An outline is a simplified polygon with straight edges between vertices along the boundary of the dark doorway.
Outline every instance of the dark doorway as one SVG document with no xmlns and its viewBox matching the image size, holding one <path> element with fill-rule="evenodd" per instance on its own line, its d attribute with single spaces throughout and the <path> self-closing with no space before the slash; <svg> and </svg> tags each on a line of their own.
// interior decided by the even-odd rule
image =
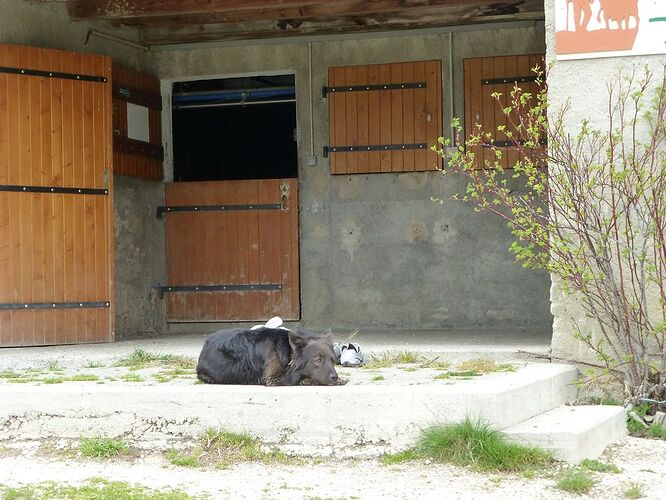
<svg viewBox="0 0 666 500">
<path fill-rule="evenodd" d="M 174 83 L 172 102 L 173 108 L 174 181 L 204 181 L 297 178 L 296 114 L 294 76 L 290 75 L 264 76 Z"/>
</svg>

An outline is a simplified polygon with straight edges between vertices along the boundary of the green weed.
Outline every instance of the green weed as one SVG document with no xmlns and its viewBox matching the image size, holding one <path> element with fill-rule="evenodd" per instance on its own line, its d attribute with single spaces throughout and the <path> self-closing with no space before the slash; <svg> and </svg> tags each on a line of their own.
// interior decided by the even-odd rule
<svg viewBox="0 0 666 500">
<path fill-rule="evenodd" d="M 194 498 L 179 490 L 171 490 L 161 491 L 152 489 L 139 485 L 116 481 L 110 481 L 99 478 L 93 478 L 82 484 L 74 486 L 51 482 L 27 485 L 17 488 L 0 487 L 0 497 L 6 500 L 60 499 L 65 500 L 189 500 Z"/>
<path fill-rule="evenodd" d="M 170 463 L 177 466 L 194 468 L 202 466 L 197 456 L 192 453 L 186 453 L 175 450 L 170 450 L 166 452 L 166 456 Z"/>
<path fill-rule="evenodd" d="M 557 482 L 557 487 L 562 490 L 571 493 L 579 494 L 588 493 L 595 484 L 595 480 L 581 470 L 574 469 L 565 472 L 560 476 Z"/>
<path fill-rule="evenodd" d="M 623 492 L 625 498 L 634 499 L 643 498 L 644 494 L 642 487 L 639 483 L 631 483 Z"/>
<path fill-rule="evenodd" d="M 502 434 L 483 422 L 472 422 L 469 418 L 460 423 L 434 426 L 422 431 L 416 448 L 422 456 L 430 458 L 435 461 L 451 463 L 457 465 L 469 466 L 477 470 L 486 471 L 520 472 L 526 469 L 545 466 L 551 463 L 552 459 L 545 451 L 532 447 L 527 447 L 507 442 Z"/>
<path fill-rule="evenodd" d="M 126 357 L 118 359 L 114 364 L 114 366 L 128 367 L 133 370 L 135 370 L 157 365 L 175 367 L 173 368 L 191 369 L 195 368 L 196 364 L 194 360 L 187 358 L 170 354 L 158 354 L 150 353 L 142 349 L 138 348 Z"/>
<path fill-rule="evenodd" d="M 392 465 L 409 461 L 415 460 L 420 458 L 419 454 L 417 450 L 413 448 L 411 448 L 392 454 L 387 454 L 382 456 L 380 460 L 385 465 Z"/>
<path fill-rule="evenodd" d="M 145 380 L 143 377 L 138 374 L 134 373 L 128 373 L 121 376 L 120 379 L 126 382 L 144 382 Z"/>
<path fill-rule="evenodd" d="M 580 463 L 580 467 L 594 472 L 612 473 L 616 474 L 621 472 L 620 468 L 613 464 L 606 464 L 597 460 L 585 459 Z"/>
<path fill-rule="evenodd" d="M 458 370 L 462 372 L 474 372 L 478 374 L 483 374 L 497 372 L 501 372 L 516 371 L 514 366 L 507 364 L 497 364 L 494 360 L 483 358 L 475 358 L 477 359 L 466 360 L 458 365 Z"/>
<path fill-rule="evenodd" d="M 78 449 L 82 456 L 89 458 L 109 458 L 128 453 L 129 449 L 128 445 L 121 439 L 97 437 L 88 438 L 82 437 L 80 441 Z"/>
</svg>

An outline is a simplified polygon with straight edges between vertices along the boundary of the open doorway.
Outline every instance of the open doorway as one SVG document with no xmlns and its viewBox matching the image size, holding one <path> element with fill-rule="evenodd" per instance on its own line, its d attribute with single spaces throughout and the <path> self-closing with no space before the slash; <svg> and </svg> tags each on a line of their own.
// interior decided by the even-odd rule
<svg viewBox="0 0 666 500">
<path fill-rule="evenodd" d="M 174 181 L 184 181 L 259 179 L 292 178 L 297 177 L 296 117 L 294 75 L 274 75 L 182 82 L 175 83 L 172 96 L 174 155 Z"/>
<path fill-rule="evenodd" d="M 165 206 L 159 210 L 166 219 L 166 241 L 167 285 L 162 288 L 167 299 L 167 318 L 169 322 L 236 321 L 260 321 L 277 315 L 287 320 L 300 320 L 297 153 L 296 130 L 296 95 L 293 75 L 270 75 L 173 83 L 172 118 L 174 160 L 174 181 L 165 185 Z"/>
</svg>

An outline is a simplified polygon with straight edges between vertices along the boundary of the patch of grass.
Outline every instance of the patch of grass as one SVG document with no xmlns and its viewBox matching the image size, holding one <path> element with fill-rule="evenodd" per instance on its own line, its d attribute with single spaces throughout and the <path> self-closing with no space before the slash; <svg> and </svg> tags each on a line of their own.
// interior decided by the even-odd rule
<svg viewBox="0 0 666 500">
<path fill-rule="evenodd" d="M 164 374 L 173 378 L 190 378 L 196 376 L 196 372 L 192 369 L 179 367 L 180 368 L 174 368 L 162 371 Z"/>
<path fill-rule="evenodd" d="M 603 405 L 618 406 L 622 406 L 621 402 L 609 395 L 605 395 L 601 396 L 593 396 L 589 398 L 590 404 L 595 405 Z"/>
<path fill-rule="evenodd" d="M 196 468 L 202 465 L 199 460 L 197 456 L 193 453 L 186 453 L 171 449 L 166 452 L 166 457 L 170 463 L 177 466 L 184 467 Z"/>
<path fill-rule="evenodd" d="M 72 500 L 189 500 L 195 498 L 179 490 L 169 490 L 161 491 L 148 488 L 141 485 L 115 481 L 110 481 L 99 478 L 93 478 L 80 485 L 69 485 L 52 482 L 27 485 L 17 488 L 0 488 L 1 497 L 7 500 L 55 499 Z"/>
<path fill-rule="evenodd" d="M 406 351 L 393 352 L 389 351 L 386 351 L 378 354 L 372 354 L 363 366 L 365 369 L 374 369 L 391 367 L 396 365 L 405 364 L 413 364 L 422 362 L 422 357 L 412 352 Z"/>
<path fill-rule="evenodd" d="M 642 487 L 639 483 L 630 483 L 627 487 L 623 492 L 624 498 L 634 499 L 643 498 L 644 494 Z"/>
<path fill-rule="evenodd" d="M 99 377 L 93 374 L 90 374 L 82 373 L 80 374 L 76 374 L 67 378 L 66 380 L 69 381 L 79 382 L 80 381 L 98 381 Z"/>
<path fill-rule="evenodd" d="M 35 378 L 30 377 L 28 378 L 17 378 L 7 379 L 7 382 L 10 383 L 22 384 L 25 383 L 37 382 L 40 380 Z"/>
<path fill-rule="evenodd" d="M 126 382 L 144 382 L 145 380 L 141 375 L 134 373 L 128 373 L 121 376 L 120 379 Z"/>
<path fill-rule="evenodd" d="M 55 376 L 57 377 L 47 377 L 43 379 L 39 380 L 41 382 L 45 384 L 58 384 L 62 383 L 66 380 L 64 377 L 60 376 Z"/>
<path fill-rule="evenodd" d="M 652 423 L 648 429 L 646 430 L 645 435 L 651 438 L 666 440 L 666 427 L 662 425 L 658 424 Z"/>
<path fill-rule="evenodd" d="M 580 467 L 587 470 L 595 472 L 612 473 L 616 474 L 621 472 L 620 468 L 613 464 L 606 464 L 597 460 L 585 459 L 580 463 Z"/>
<path fill-rule="evenodd" d="M 579 494 L 588 493 L 595 484 L 595 480 L 588 475 L 585 471 L 577 469 L 572 469 L 566 471 L 561 474 L 557 482 L 557 487 L 562 490 L 571 493 Z"/>
<path fill-rule="evenodd" d="M 129 453 L 129 446 L 121 439 L 97 437 L 88 438 L 82 437 L 79 444 L 78 450 L 85 458 L 109 458 Z"/>
<path fill-rule="evenodd" d="M 25 376 L 13 370 L 9 369 L 10 370 L 6 370 L 0 371 L 0 378 L 7 379 L 12 379 L 21 378 Z"/>
<path fill-rule="evenodd" d="M 93 360 L 89 361 L 84 365 L 84 368 L 91 368 L 89 369 L 96 368 L 100 368 L 105 366 L 102 362 L 98 361 L 91 361 Z"/>
<path fill-rule="evenodd" d="M 646 434 L 648 430 L 645 426 L 631 417 L 632 416 L 627 415 L 627 428 L 630 434 L 637 436 L 642 436 Z M 643 403 L 640 405 L 635 407 L 634 410 L 640 417 L 644 417 L 648 413 L 650 409 L 650 405 L 647 403 Z"/>
<path fill-rule="evenodd" d="M 477 470 L 486 471 L 519 472 L 526 469 L 545 466 L 551 463 L 552 459 L 545 451 L 532 447 L 526 447 L 508 442 L 500 432 L 481 422 L 473 422 L 468 418 L 462 422 L 454 424 L 434 426 L 422 431 L 417 446 L 418 452 L 423 456 L 439 462 L 445 462 L 470 467 Z"/>
<path fill-rule="evenodd" d="M 432 378 L 437 379 L 446 379 L 455 378 L 462 379 L 466 380 L 471 378 L 481 376 L 482 374 L 478 372 L 473 371 L 447 371 L 437 375 Z"/>
<path fill-rule="evenodd" d="M 385 377 L 382 375 L 378 375 L 371 378 L 371 381 L 381 381 L 385 380 Z"/>
<path fill-rule="evenodd" d="M 48 371 L 62 371 L 62 368 L 57 360 L 53 360 L 53 361 L 48 362 L 47 367 Z"/>
<path fill-rule="evenodd" d="M 207 430 L 201 441 L 200 447 L 191 454 L 199 457 L 199 462 L 208 463 L 219 468 L 225 468 L 234 463 L 252 461 L 267 463 L 282 463 L 294 460 L 279 451 L 265 451 L 261 449 L 261 444 L 259 440 L 246 433 L 235 433 L 211 428 Z"/>
<path fill-rule="evenodd" d="M 413 372 L 417 371 L 417 368 L 415 367 L 403 367 L 402 370 L 406 372 Z"/>
<path fill-rule="evenodd" d="M 462 371 L 450 371 L 446 372 L 449 376 L 454 377 L 475 377 L 480 376 L 483 374 L 482 373 L 474 371 L 475 370 L 464 370 Z"/>
<path fill-rule="evenodd" d="M 174 379 L 173 378 L 167 376 L 162 373 L 156 373 L 152 375 L 153 380 L 154 379 L 160 383 L 165 383 L 169 382 Z"/>
<path fill-rule="evenodd" d="M 386 454 L 381 457 L 382 464 L 387 465 L 392 465 L 406 462 L 415 460 L 421 458 L 417 450 L 413 448 L 411 448 L 392 454 Z"/>
<path fill-rule="evenodd" d="M 462 372 L 475 372 L 479 374 L 483 374 L 497 372 L 501 372 L 516 371 L 514 366 L 507 364 L 498 364 L 493 360 L 485 358 L 477 358 L 464 361 L 458 365 L 458 370 Z"/>
<path fill-rule="evenodd" d="M 189 369 L 195 369 L 196 363 L 194 360 L 187 358 L 170 354 L 157 354 L 151 353 L 137 347 L 129 356 L 117 360 L 114 364 L 114 366 L 128 367 L 133 370 L 141 369 L 151 366 L 168 366 L 176 368 Z"/>
<path fill-rule="evenodd" d="M 432 368 L 436 370 L 445 370 L 449 369 L 451 365 L 449 362 L 443 361 L 436 361 L 429 363 L 425 363 L 420 366 L 423 368 Z"/>
</svg>

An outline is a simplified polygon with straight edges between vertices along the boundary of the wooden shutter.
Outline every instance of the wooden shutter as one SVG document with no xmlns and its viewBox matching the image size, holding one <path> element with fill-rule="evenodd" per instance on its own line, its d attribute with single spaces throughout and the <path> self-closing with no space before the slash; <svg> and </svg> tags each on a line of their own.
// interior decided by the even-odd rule
<svg viewBox="0 0 666 500">
<path fill-rule="evenodd" d="M 270 179 L 265 180 L 247 180 L 167 183 L 165 187 L 165 199 L 167 206 L 159 209 L 165 219 L 167 279 L 167 286 L 162 288 L 167 301 L 167 317 L 169 321 L 262 321 L 276 315 L 289 320 L 300 319 L 299 284 L 298 212 L 298 179 Z"/>
<path fill-rule="evenodd" d="M 328 100 L 329 120 L 329 144 L 324 151 L 328 155 L 331 174 L 344 174 L 400 172 L 435 170 L 440 166 L 440 158 L 430 149 L 442 134 L 441 93 L 441 61 L 412 62 L 329 68 L 329 86 L 323 89 Z"/>
<path fill-rule="evenodd" d="M 511 168 L 520 159 L 520 154 L 507 138 L 506 133 L 497 131 L 497 126 L 504 125 L 510 130 L 510 124 L 502 108 L 508 104 L 513 85 L 518 82 L 519 87 L 535 96 L 540 89 L 534 80 L 536 76 L 532 69 L 536 66 L 544 67 L 544 54 L 539 54 L 526 55 L 473 58 L 464 60 L 465 110 L 465 127 L 466 139 L 476 132 L 476 123 L 480 124 L 483 132 L 495 132 L 494 145 L 505 149 L 501 163 L 504 168 Z M 496 159 L 494 151 L 489 147 L 479 146 L 473 147 L 478 168 L 484 168 L 486 159 L 492 168 Z M 500 103 L 491 95 L 496 92 L 503 94 Z"/>
<path fill-rule="evenodd" d="M 163 180 L 163 150 L 161 138 L 161 111 L 162 107 L 160 83 L 156 77 L 113 63 L 113 121 L 114 173 L 147 179 L 158 180 Z M 127 116 L 128 103 L 147 108 L 149 121 L 149 138 L 147 142 L 133 139 L 128 137 L 128 129 Z"/>
<path fill-rule="evenodd" d="M 111 60 L 107 57 L 53 50 L 7 45 L 0 45 L 0 346 L 26 346 L 111 341 L 114 337 L 113 284 L 111 105 Z"/>
</svg>

